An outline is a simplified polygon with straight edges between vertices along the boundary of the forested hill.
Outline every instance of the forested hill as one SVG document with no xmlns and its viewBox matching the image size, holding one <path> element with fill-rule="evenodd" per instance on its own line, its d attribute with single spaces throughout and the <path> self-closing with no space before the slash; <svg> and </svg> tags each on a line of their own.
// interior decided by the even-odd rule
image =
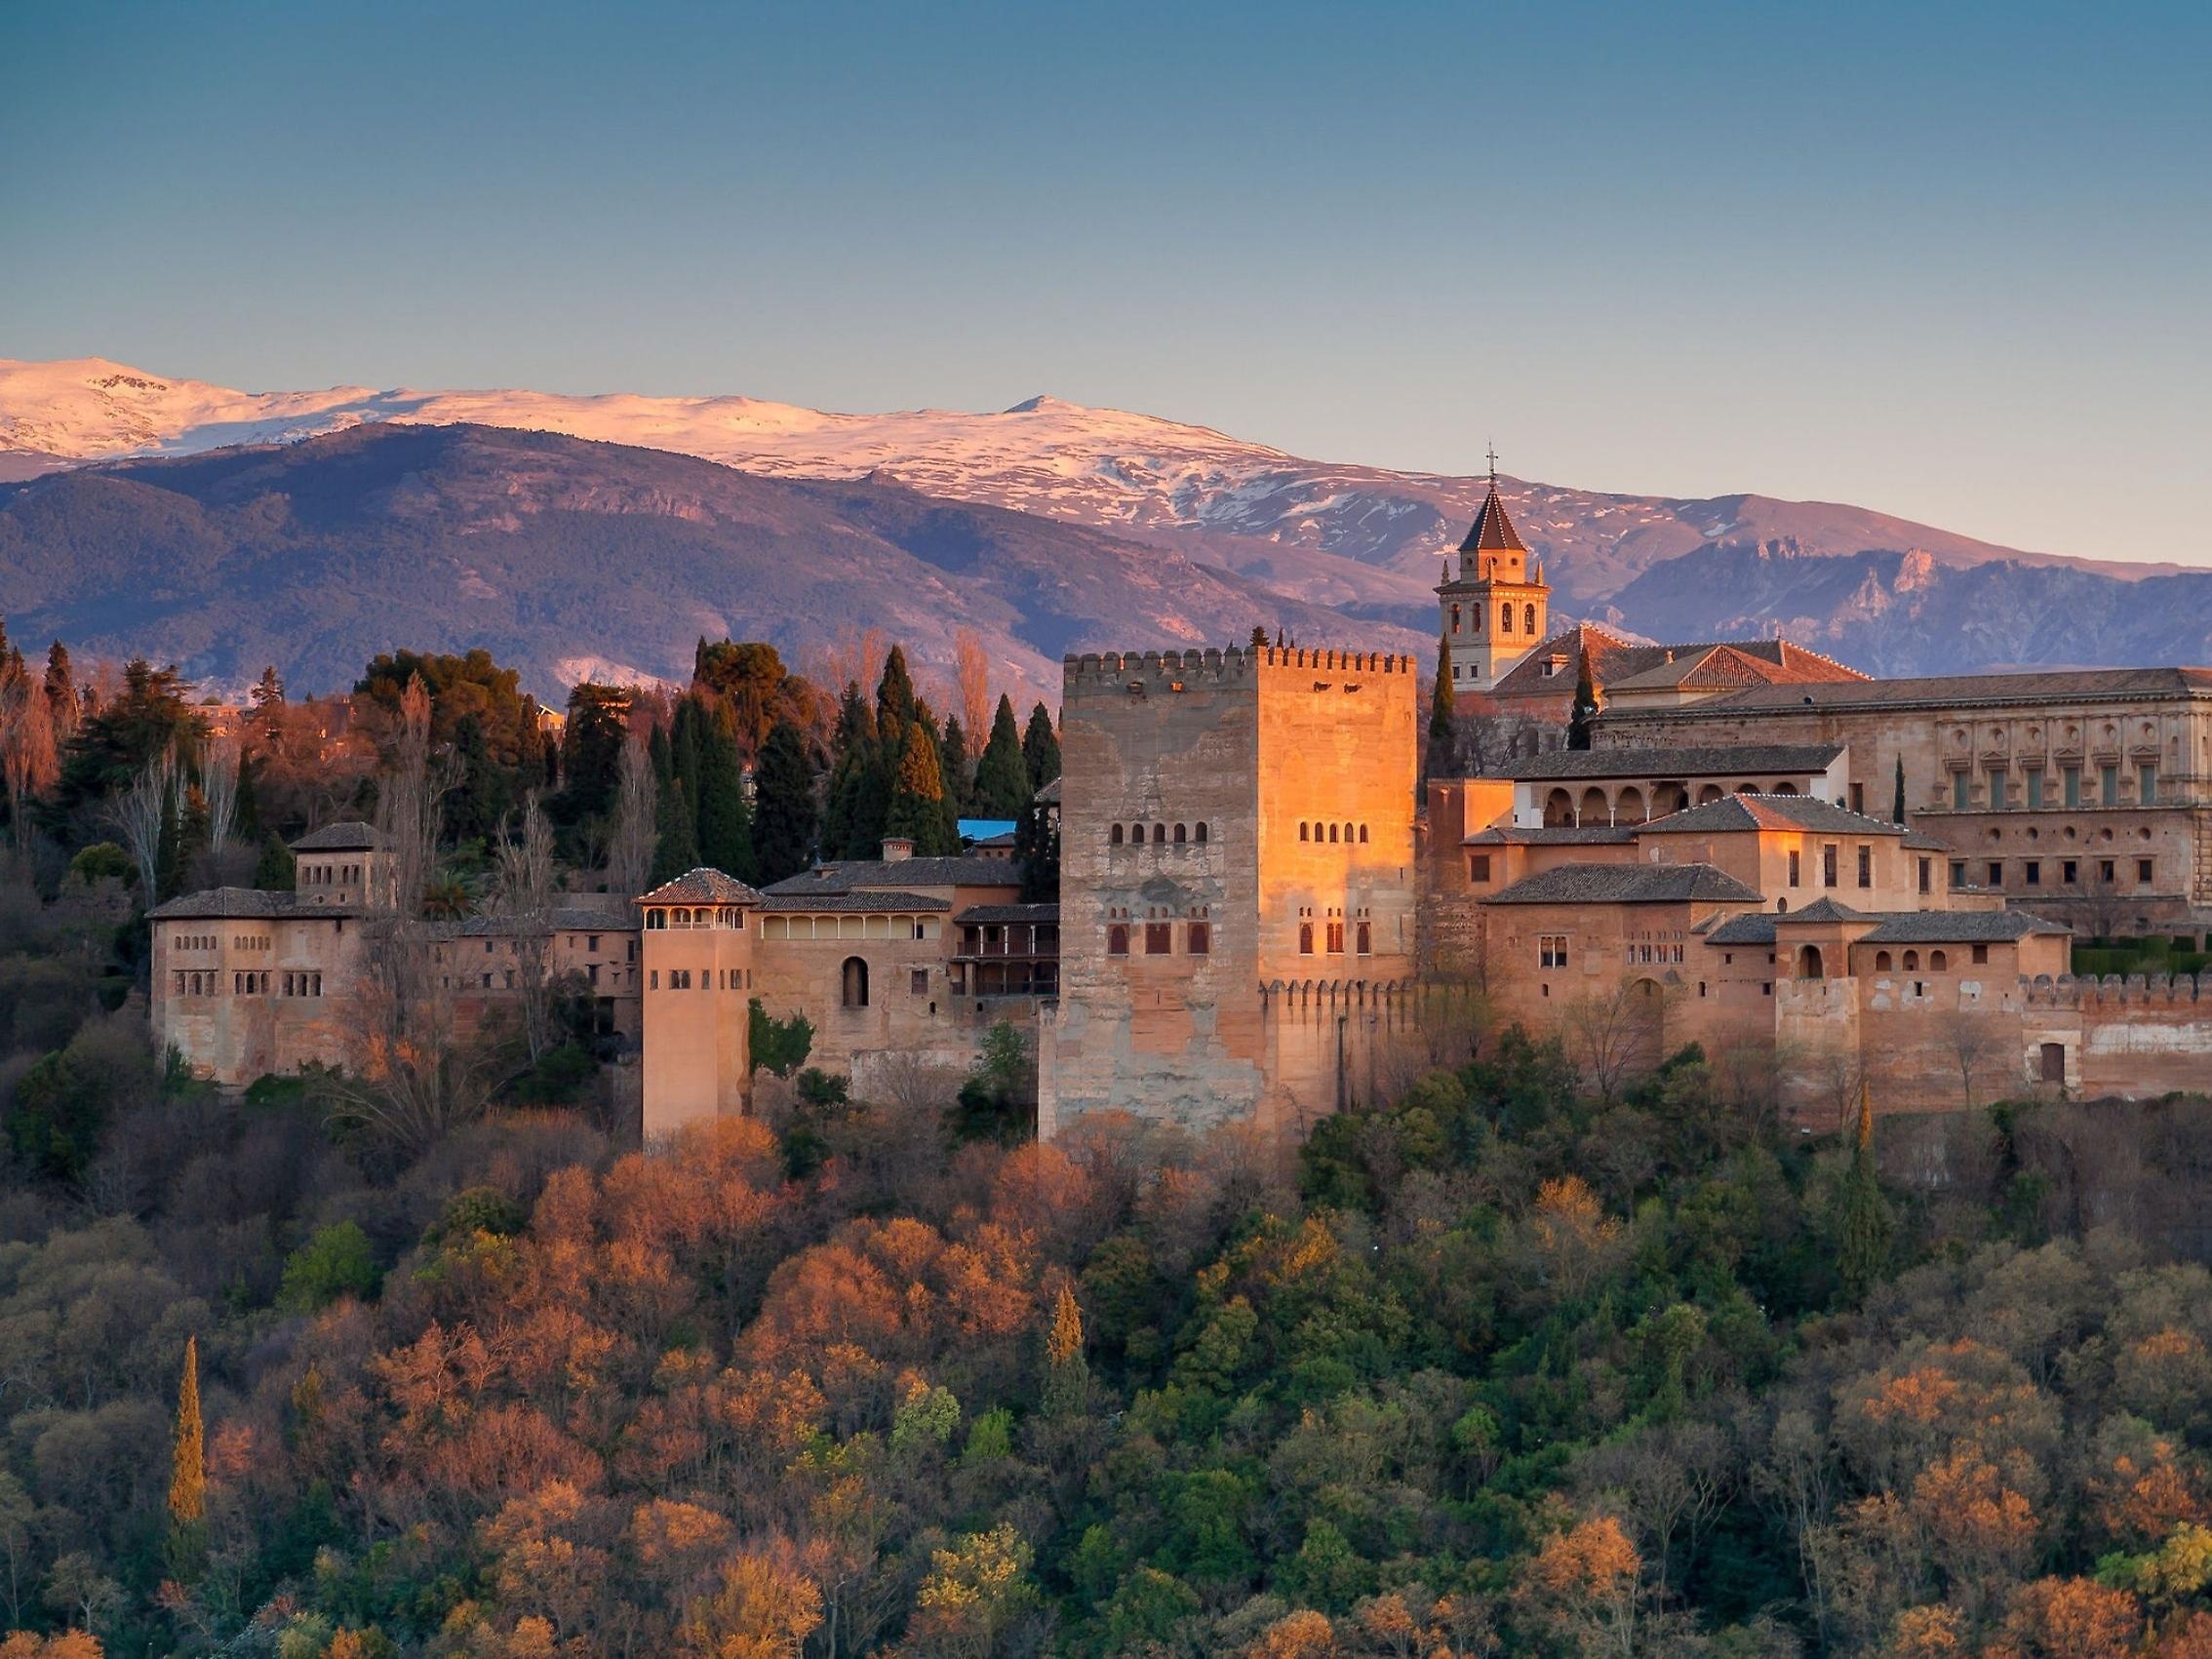
<svg viewBox="0 0 2212 1659">
<path fill-rule="evenodd" d="M 488 649 L 554 705 L 578 678 L 688 678 L 698 638 L 767 639 L 799 663 L 845 636 L 871 628 L 906 642 L 919 667 L 949 670 L 957 631 L 972 630 L 993 658 L 994 676 L 1056 698 L 1063 652 L 1135 645 L 1242 643 L 1255 626 L 1369 649 L 1427 650 L 1425 635 L 1346 618 L 1160 548 L 1001 508 L 936 499 L 888 481 L 802 482 L 763 479 L 689 455 L 490 427 L 375 425 L 280 447 L 222 450 L 187 458 L 118 463 L 0 487 L 0 609 L 17 638 L 66 637 L 81 652 L 176 660 L 190 677 L 245 682 L 271 662 L 296 689 L 340 688 L 396 639 L 421 650 Z"/>
</svg>

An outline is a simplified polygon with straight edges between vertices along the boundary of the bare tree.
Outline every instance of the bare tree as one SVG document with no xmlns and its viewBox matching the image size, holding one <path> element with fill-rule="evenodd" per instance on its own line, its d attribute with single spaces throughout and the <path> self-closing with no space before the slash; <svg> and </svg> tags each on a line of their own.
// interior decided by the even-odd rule
<svg viewBox="0 0 2212 1659">
<path fill-rule="evenodd" d="M 831 693 L 831 701 L 848 685 L 857 685 L 863 693 L 871 696 L 879 681 L 888 655 L 888 644 L 882 629 L 871 626 L 863 628 L 849 622 L 841 625 L 834 642 L 817 650 L 813 665 L 815 679 Z"/>
<path fill-rule="evenodd" d="M 1626 1079 L 1654 1063 L 1658 1022 L 1647 996 L 1625 978 L 1608 991 L 1591 992 L 1568 1002 L 1560 1012 L 1561 1030 L 1569 1050 L 1602 1104 L 1611 1105 Z"/>
<path fill-rule="evenodd" d="M 525 802 L 520 836 L 511 834 L 503 823 L 494 851 L 494 914 L 510 925 L 521 999 L 525 1041 L 531 1062 L 537 1062 L 556 1042 L 558 989 L 552 968 L 553 914 L 556 887 L 553 833 L 533 791 Z"/>
<path fill-rule="evenodd" d="M 1937 1023 L 1939 1040 L 1960 1076 L 1964 1107 L 1971 1111 L 1976 1105 L 1976 1081 L 1992 1077 L 2008 1047 L 1994 1018 L 1970 1005 L 1961 1005 L 1940 1014 Z"/>
<path fill-rule="evenodd" d="M 149 759 L 133 782 L 111 804 L 107 812 L 138 869 L 145 902 L 149 908 L 158 901 L 157 884 L 161 844 L 173 810 L 178 781 L 178 767 L 174 749 L 164 749 Z"/>
<path fill-rule="evenodd" d="M 606 853 L 607 884 L 611 892 L 627 900 L 647 891 L 656 847 L 656 787 L 647 744 L 634 732 L 625 743 L 620 762 L 616 799 Z"/>
<path fill-rule="evenodd" d="M 968 744 L 969 761 L 977 758 L 988 736 L 993 713 L 989 685 L 989 661 L 981 642 L 971 630 L 961 628 L 955 635 L 956 677 L 964 735 Z"/>
<path fill-rule="evenodd" d="M 208 851 L 218 860 L 229 850 L 235 834 L 241 768 L 241 751 L 238 736 L 226 733 L 209 743 L 200 761 L 201 792 L 207 813 Z"/>
<path fill-rule="evenodd" d="M 26 673 L 15 673 L 0 688 L 0 772 L 4 772 L 10 810 L 10 820 L 19 849 L 25 845 L 24 805 L 28 798 L 51 787 L 59 775 L 59 748 L 52 709 L 42 688 Z"/>
</svg>

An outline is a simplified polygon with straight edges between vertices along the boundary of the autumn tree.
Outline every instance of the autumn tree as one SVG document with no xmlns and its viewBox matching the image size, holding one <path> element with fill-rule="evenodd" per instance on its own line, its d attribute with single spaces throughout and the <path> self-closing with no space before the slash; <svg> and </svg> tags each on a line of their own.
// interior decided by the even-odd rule
<svg viewBox="0 0 2212 1659">
<path fill-rule="evenodd" d="M 187 1336 L 179 1381 L 173 1452 L 173 1470 L 168 1498 L 170 1561 L 173 1573 L 179 1578 L 191 1578 L 204 1566 L 206 1548 L 206 1459 L 199 1391 L 197 1336 Z"/>
</svg>

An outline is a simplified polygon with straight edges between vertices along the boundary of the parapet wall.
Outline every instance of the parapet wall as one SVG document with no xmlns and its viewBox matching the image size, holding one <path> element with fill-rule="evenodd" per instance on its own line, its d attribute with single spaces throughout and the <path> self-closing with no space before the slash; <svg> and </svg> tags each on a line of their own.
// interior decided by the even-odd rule
<svg viewBox="0 0 2212 1659">
<path fill-rule="evenodd" d="M 1179 678 L 1226 684 L 1250 681 L 1267 669 L 1415 675 L 1420 671 L 1412 656 L 1388 652 L 1365 652 L 1328 649 L 1236 647 L 1095 653 L 1066 656 L 1063 660 L 1065 690 L 1069 693 L 1125 688 L 1132 677 L 1162 680 Z"/>
<path fill-rule="evenodd" d="M 2113 1013 L 2134 1008 L 2169 1007 L 2175 1005 L 2207 1004 L 2204 1018 L 2212 1023 L 2212 970 L 2200 975 L 2040 975 L 2020 980 L 2022 1006 L 2032 1008 L 2079 1008 L 2089 1011 Z"/>
</svg>

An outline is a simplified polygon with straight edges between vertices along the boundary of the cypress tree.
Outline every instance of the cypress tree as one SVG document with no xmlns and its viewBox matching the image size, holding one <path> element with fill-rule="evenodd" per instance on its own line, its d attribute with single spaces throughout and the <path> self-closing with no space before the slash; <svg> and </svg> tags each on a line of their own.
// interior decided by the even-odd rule
<svg viewBox="0 0 2212 1659">
<path fill-rule="evenodd" d="M 958 849 L 943 846 L 943 792 L 936 748 L 920 723 L 910 724 L 884 822 L 885 836 L 911 838 L 919 854 L 935 855 Z"/>
<path fill-rule="evenodd" d="M 1870 1094 L 1863 1081 L 1854 1157 L 1843 1187 L 1837 1271 L 1847 1299 L 1857 1305 L 1879 1281 L 1888 1261 L 1893 1221 L 1876 1172 L 1872 1148 L 1874 1126 Z"/>
<path fill-rule="evenodd" d="M 1061 752 L 1050 715 L 1041 699 L 1033 706 L 1022 740 L 1023 754 L 1027 766 L 1032 794 L 1061 774 Z"/>
<path fill-rule="evenodd" d="M 656 846 L 651 880 L 655 887 L 699 865 L 695 826 L 696 816 L 681 777 L 671 777 L 660 792 L 656 806 Z"/>
<path fill-rule="evenodd" d="M 1023 752 L 1021 735 L 1009 697 L 1002 693 L 987 743 L 976 769 L 970 802 L 975 816 L 1019 819 L 1025 814 L 1034 792 Z"/>
<path fill-rule="evenodd" d="M 1580 653 L 1578 675 L 1566 744 L 1569 750 L 1589 750 L 1592 746 L 1594 723 L 1600 708 L 1589 652 L 1586 646 Z"/>
<path fill-rule="evenodd" d="M 193 1579 L 204 1562 L 206 1547 L 206 1476 L 203 1421 L 199 1396 L 196 1335 L 187 1337 L 179 1387 L 173 1449 L 173 1476 L 168 1498 L 171 1569 L 178 1578 Z"/>
<path fill-rule="evenodd" d="M 726 719 L 702 715 L 698 739 L 699 758 L 697 842 L 700 862 L 749 883 L 757 877 L 750 808 L 745 795 L 741 754 L 734 733 Z"/>
<path fill-rule="evenodd" d="M 889 652 L 877 691 L 875 717 L 877 734 L 885 743 L 903 748 L 905 728 L 915 717 L 917 699 L 902 648 L 894 645 Z"/>
<path fill-rule="evenodd" d="M 289 892 L 295 889 L 296 883 L 296 861 L 286 843 L 272 831 L 263 841 L 253 879 L 253 886 L 260 890 Z"/>
<path fill-rule="evenodd" d="M 956 715 L 948 715 L 940 743 L 940 770 L 945 785 L 947 802 L 954 811 L 955 821 L 971 799 L 972 787 L 968 765 L 968 736 Z"/>
<path fill-rule="evenodd" d="M 1044 1409 L 1048 1416 L 1064 1418 L 1080 1414 L 1089 1403 L 1090 1378 L 1084 1347 L 1084 1335 L 1080 1309 L 1070 1287 L 1063 1284 L 1058 1293 L 1053 1318 L 1046 1338 L 1046 1375 L 1042 1393 Z"/>
<path fill-rule="evenodd" d="M 1896 758 L 1892 821 L 1901 826 L 1905 824 L 1907 819 L 1905 770 L 1901 754 Z"/>
<path fill-rule="evenodd" d="M 816 826 L 812 777 L 802 733 L 787 719 L 778 719 L 769 731 L 757 766 L 754 842 L 761 882 L 772 883 L 806 870 L 812 852 Z"/>
<path fill-rule="evenodd" d="M 652 728 L 648 739 L 648 756 L 652 768 L 656 785 L 665 786 L 674 774 L 674 761 L 666 728 L 656 723 Z"/>
<path fill-rule="evenodd" d="M 1448 637 L 1441 633 L 1424 759 L 1424 774 L 1450 775 L 1456 748 L 1455 695 L 1450 673 Z"/>
<path fill-rule="evenodd" d="M 918 847 L 917 851 L 929 850 L 946 854 L 957 853 L 960 849 L 958 823 L 960 810 L 958 793 L 954 780 L 958 773 L 947 769 L 945 762 L 949 739 L 939 731 L 934 715 L 926 703 L 917 703 L 915 725 L 938 756 L 940 792 L 936 832 L 926 847 Z"/>
<path fill-rule="evenodd" d="M 1059 843 L 1056 812 L 1042 803 L 1031 803 L 1016 819 L 1015 854 L 1020 871 L 1022 900 L 1032 902 L 1056 902 L 1059 897 Z"/>
</svg>

